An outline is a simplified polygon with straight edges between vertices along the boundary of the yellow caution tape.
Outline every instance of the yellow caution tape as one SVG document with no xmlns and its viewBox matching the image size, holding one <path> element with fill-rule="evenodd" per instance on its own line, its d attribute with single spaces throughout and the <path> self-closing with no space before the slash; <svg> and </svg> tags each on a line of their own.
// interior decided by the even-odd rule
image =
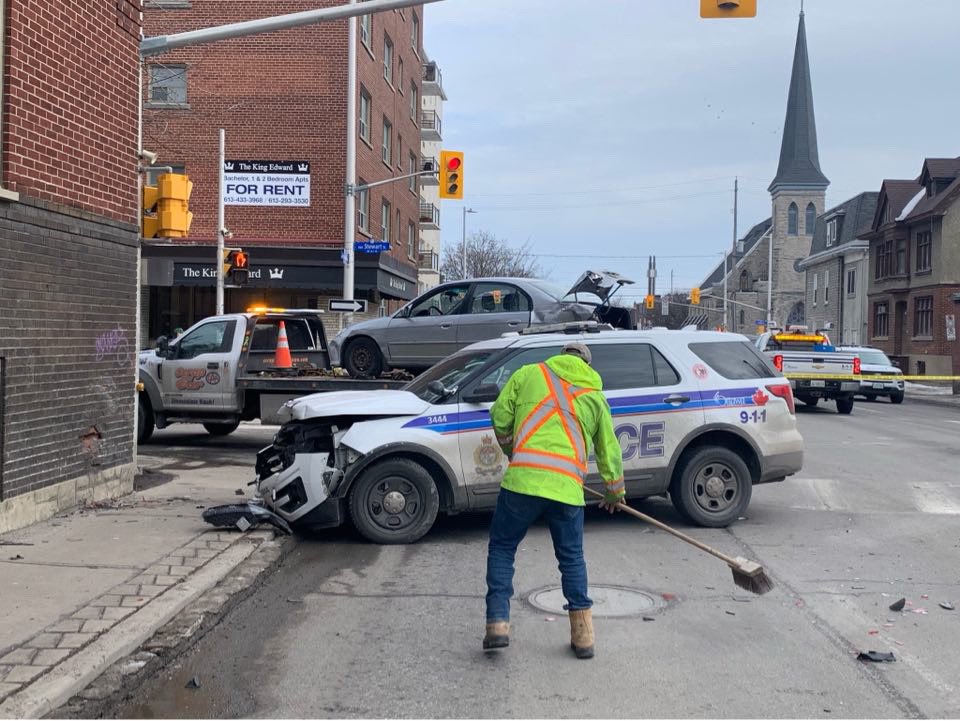
<svg viewBox="0 0 960 721">
<path fill-rule="evenodd" d="M 785 375 L 786 378 L 796 380 L 852 380 L 868 382 L 895 381 L 960 381 L 960 376 L 909 375 L 855 375 L 851 374 L 847 375 L 833 374 L 795 374 L 791 373 Z"/>
</svg>

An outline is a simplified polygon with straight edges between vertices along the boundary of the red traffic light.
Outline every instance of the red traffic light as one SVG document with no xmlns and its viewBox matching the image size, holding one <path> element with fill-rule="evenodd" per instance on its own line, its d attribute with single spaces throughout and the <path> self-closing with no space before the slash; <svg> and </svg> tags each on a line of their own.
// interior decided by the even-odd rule
<svg viewBox="0 0 960 721">
<path fill-rule="evenodd" d="M 235 269 L 247 269 L 249 264 L 249 255 L 241 250 L 234 253 L 233 263 L 232 264 Z"/>
<path fill-rule="evenodd" d="M 448 171 L 455 171 L 459 169 L 462 161 L 459 157 L 454 156 L 449 159 L 447 163 L 446 167 Z"/>
</svg>

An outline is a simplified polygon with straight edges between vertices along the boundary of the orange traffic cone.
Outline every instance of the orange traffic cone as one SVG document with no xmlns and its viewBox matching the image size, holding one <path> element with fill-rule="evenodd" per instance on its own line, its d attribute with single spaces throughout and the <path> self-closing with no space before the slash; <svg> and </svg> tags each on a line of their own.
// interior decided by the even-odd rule
<svg viewBox="0 0 960 721">
<path fill-rule="evenodd" d="M 284 320 L 279 322 L 278 339 L 275 354 L 275 369 L 292 369 L 293 365 Z"/>
</svg>

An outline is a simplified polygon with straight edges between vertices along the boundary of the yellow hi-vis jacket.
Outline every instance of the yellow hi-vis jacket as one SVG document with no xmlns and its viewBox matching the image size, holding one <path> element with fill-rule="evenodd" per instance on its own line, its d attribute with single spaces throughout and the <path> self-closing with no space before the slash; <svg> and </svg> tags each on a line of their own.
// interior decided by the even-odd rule
<svg viewBox="0 0 960 721">
<path fill-rule="evenodd" d="M 595 449 L 597 467 L 604 481 L 608 497 L 625 495 L 621 447 L 615 435 L 609 406 L 603 394 L 601 377 L 579 357 L 567 354 L 552 357 L 543 363 L 524 366 L 513 374 L 490 410 L 497 441 L 510 461 L 501 487 L 515 492 L 554 500 L 570 505 L 585 506 L 582 488 L 592 445 Z"/>
</svg>

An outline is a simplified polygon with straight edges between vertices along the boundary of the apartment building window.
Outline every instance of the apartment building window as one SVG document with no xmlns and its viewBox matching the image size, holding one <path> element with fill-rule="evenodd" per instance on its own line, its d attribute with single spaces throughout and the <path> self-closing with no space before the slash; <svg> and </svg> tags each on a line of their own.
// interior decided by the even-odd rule
<svg viewBox="0 0 960 721">
<path fill-rule="evenodd" d="M 893 244 L 892 240 L 878 242 L 875 266 L 875 279 L 880 279 L 888 277 L 892 274 L 893 260 Z"/>
<path fill-rule="evenodd" d="M 813 292 L 813 304 L 814 308 L 817 304 L 818 296 L 818 286 L 819 274 L 814 272 L 813 279 L 813 284 L 812 288 Z"/>
<path fill-rule="evenodd" d="M 382 237 L 381 239 L 389 242 L 390 238 L 391 206 L 387 200 L 382 201 L 381 216 L 381 223 Z"/>
<path fill-rule="evenodd" d="M 828 222 L 826 228 L 826 244 L 828 247 L 833 245 L 836 241 L 837 237 L 837 219 L 833 219 Z"/>
<path fill-rule="evenodd" d="M 856 291 L 856 270 L 852 269 L 847 271 L 847 279 L 846 283 L 847 287 L 847 295 L 854 295 Z"/>
<path fill-rule="evenodd" d="M 394 46 L 389 36 L 385 32 L 384 37 L 384 50 L 383 54 L 384 72 L 384 77 L 392 86 L 393 80 L 393 56 Z"/>
<path fill-rule="evenodd" d="M 895 268 L 896 275 L 903 275 L 907 272 L 906 249 L 906 239 L 902 238 L 896 241 Z"/>
<path fill-rule="evenodd" d="M 417 118 L 417 112 L 419 105 L 418 89 L 415 81 L 411 81 L 409 109 L 411 119 L 416 120 Z"/>
<path fill-rule="evenodd" d="M 392 125 L 384 115 L 383 120 L 382 153 L 382 158 L 383 162 L 389 165 L 392 157 Z"/>
<path fill-rule="evenodd" d="M 357 195 L 357 201 L 358 225 L 359 229 L 365 233 L 369 233 L 369 190 L 360 190 Z M 365 185 L 365 180 L 358 178 L 358 185 Z"/>
<path fill-rule="evenodd" d="M 829 302 L 829 293 L 830 273 L 828 269 L 824 274 L 824 303 L 826 306 Z"/>
<path fill-rule="evenodd" d="M 401 213 L 399 209 L 396 210 L 395 221 L 396 221 L 392 229 L 395 235 L 395 239 L 398 241 L 400 240 L 401 226 Z"/>
<path fill-rule="evenodd" d="M 805 234 L 811 235 L 814 233 L 816 217 L 816 209 L 814 204 L 811 202 L 806 206 L 805 217 Z"/>
<path fill-rule="evenodd" d="M 360 39 L 361 41 L 368 50 L 372 50 L 371 46 L 372 26 L 372 16 L 368 14 L 360 17 L 359 25 Z"/>
<path fill-rule="evenodd" d="M 915 306 L 915 315 L 914 336 L 921 336 L 928 337 L 932 336 L 933 310 L 933 296 L 917 297 L 914 302 Z"/>
<path fill-rule="evenodd" d="M 418 16 L 415 11 L 413 14 L 412 12 L 411 33 L 411 45 L 415 53 L 419 56 L 419 46 L 420 24 Z"/>
<path fill-rule="evenodd" d="M 397 167 L 402 169 L 403 161 L 402 157 L 403 153 L 402 135 L 398 132 L 398 140 L 396 152 L 397 163 Z"/>
<path fill-rule="evenodd" d="M 175 106 L 183 106 L 187 104 L 187 65 L 151 64 L 149 68 L 149 104 Z"/>
<path fill-rule="evenodd" d="M 359 131 L 360 137 L 369 143 L 370 139 L 371 107 L 372 100 L 370 94 L 365 88 L 361 87 L 360 92 L 359 117 Z"/>
<path fill-rule="evenodd" d="M 397 82 L 396 87 L 402 95 L 403 89 L 404 64 L 402 58 L 398 58 L 397 78 Z"/>
<path fill-rule="evenodd" d="M 888 337 L 888 304 L 884 302 L 874 304 L 874 337 Z"/>
<path fill-rule="evenodd" d="M 412 222 L 408 223 L 407 244 L 407 252 L 409 258 L 414 258 L 417 245 L 416 228 Z"/>
<path fill-rule="evenodd" d="M 798 207 L 795 203 L 791 203 L 788 209 L 788 235 L 798 235 Z"/>
<path fill-rule="evenodd" d="M 916 240 L 917 244 L 916 267 L 917 272 L 931 271 L 932 267 L 932 233 L 928 231 L 918 233 Z"/>
<path fill-rule="evenodd" d="M 412 174 L 417 172 L 417 157 L 415 153 L 411 152 L 409 155 L 408 164 L 408 173 Z M 412 175 L 411 176 L 408 181 L 408 187 L 411 192 L 416 193 L 416 189 L 417 177 Z"/>
</svg>

